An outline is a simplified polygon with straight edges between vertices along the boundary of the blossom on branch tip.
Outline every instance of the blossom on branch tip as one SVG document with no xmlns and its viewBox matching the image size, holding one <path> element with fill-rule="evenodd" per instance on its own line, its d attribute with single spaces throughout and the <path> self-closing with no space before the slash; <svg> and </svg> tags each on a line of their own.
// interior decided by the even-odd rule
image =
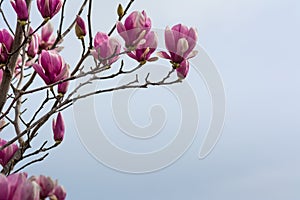
<svg viewBox="0 0 300 200">
<path fill-rule="evenodd" d="M 117 30 L 121 37 L 124 39 L 126 48 L 129 49 L 135 49 L 139 44 L 141 42 L 145 35 L 147 35 L 151 28 L 151 19 L 147 16 L 145 11 L 140 12 L 138 11 L 134 11 L 126 18 L 125 23 L 119 22 L 116 24 Z"/>
<path fill-rule="evenodd" d="M 38 52 L 39 50 L 39 38 L 37 34 L 33 34 L 31 37 L 28 45 L 27 54 L 29 58 L 34 58 Z M 30 29 L 30 33 L 34 32 L 33 31 L 31 27 Z"/>
<path fill-rule="evenodd" d="M 26 181 L 27 177 L 27 173 L 18 173 L 10 175 L 7 178 L 9 186 L 9 190 L 10 190 L 8 199 L 10 200 L 14 199 L 15 200 L 21 200 L 23 193 L 23 185 Z"/>
<path fill-rule="evenodd" d="M 6 176 L 0 173 L 0 200 L 37 200 L 49 198 L 53 200 L 64 200 L 66 197 L 66 192 L 62 186 L 58 185 L 57 181 L 53 182 L 51 178 L 41 175 L 37 177 L 33 177 L 27 178 L 28 177 L 27 173 L 15 173 L 10 175 L 6 177 Z"/>
<path fill-rule="evenodd" d="M 100 60 L 100 62 L 104 65 L 110 66 L 112 63 L 116 62 L 119 57 L 118 55 L 120 54 L 121 46 L 121 45 L 117 39 L 109 37 L 106 33 L 98 32 L 95 37 L 94 40 L 94 50 L 92 50 L 92 54 L 96 60 Z"/>
<path fill-rule="evenodd" d="M 60 0 L 37 0 L 37 3 L 38 9 L 42 16 L 45 20 L 49 20 L 50 19 L 59 12 L 62 6 L 62 1 Z"/>
<path fill-rule="evenodd" d="M 54 35 L 53 34 L 53 30 L 54 30 L 53 26 L 51 22 L 48 22 L 42 27 L 41 36 L 39 36 L 39 50 L 47 50 L 51 48 L 54 43 L 56 39 Z"/>
<path fill-rule="evenodd" d="M 117 9 L 117 13 L 120 19 L 124 14 L 124 10 L 122 5 L 120 4 L 119 4 Z"/>
<path fill-rule="evenodd" d="M 11 200 L 39 200 L 39 186 L 34 182 L 27 180 L 27 174 L 25 173 L 14 173 L 16 174 L 12 174 L 7 177 L 1 174 L 0 177 L 0 183 L 1 187 L 0 199 Z"/>
<path fill-rule="evenodd" d="M 64 138 L 65 128 L 64 121 L 61 113 L 59 112 L 57 116 L 57 120 L 53 119 L 52 125 L 52 129 L 54 134 L 54 140 L 58 143 L 62 142 L 63 138 Z"/>
<path fill-rule="evenodd" d="M 66 192 L 63 186 L 57 184 L 57 181 L 55 184 L 55 187 L 54 187 L 52 195 L 51 194 L 50 199 L 57 200 L 65 200 L 66 196 Z"/>
<path fill-rule="evenodd" d="M 158 53 L 159 56 L 163 58 L 171 60 L 171 62 L 173 66 L 177 71 L 180 75 L 180 79 L 186 77 L 189 67 L 188 59 L 189 59 L 197 55 L 198 52 L 194 50 L 197 40 L 197 33 L 196 29 L 192 28 L 189 28 L 181 24 L 177 24 L 170 29 L 169 27 L 166 28 L 165 33 L 165 44 L 167 49 L 169 53 L 162 51 Z M 182 70 L 178 68 L 183 67 Z"/>
<path fill-rule="evenodd" d="M 19 200 L 40 200 L 40 189 L 39 185 L 35 182 L 34 181 L 26 180 L 22 187 L 22 191 Z M 15 199 L 17 200 L 18 199 L 14 197 L 14 199 Z"/>
<path fill-rule="evenodd" d="M 157 57 L 150 57 L 152 53 L 156 50 L 158 43 L 157 35 L 152 31 L 150 31 L 144 38 L 144 43 L 138 45 L 136 49 L 126 54 L 130 57 L 136 60 L 142 64 L 143 64 L 147 61 L 153 61 L 157 60 Z"/>
<path fill-rule="evenodd" d="M 2 167 L 6 166 L 6 165 L 11 159 L 14 155 L 18 149 L 18 146 L 16 144 L 12 144 L 8 146 L 7 147 L 0 151 L 0 165 L 4 166 Z M 4 146 L 7 142 L 7 141 L 0 138 L 0 147 Z"/>
<path fill-rule="evenodd" d="M 53 180 L 49 177 L 43 176 L 45 175 L 41 175 L 37 177 L 31 177 L 30 179 L 31 181 L 35 181 L 38 185 L 40 189 L 39 192 L 39 197 L 42 199 L 44 199 L 50 196 L 53 190 L 55 185 L 54 184 Z"/>
<path fill-rule="evenodd" d="M 68 65 L 64 63 L 63 58 L 55 51 L 54 50 L 48 51 L 43 50 L 39 58 L 39 59 L 38 63 L 33 65 L 33 67 L 35 70 L 44 81 L 47 85 L 49 85 L 64 79 L 67 76 L 68 72 Z"/>
<path fill-rule="evenodd" d="M 18 19 L 23 25 L 23 23 L 26 24 L 26 20 L 27 22 L 29 16 L 28 11 L 27 5 L 25 0 L 10 0 L 12 6 L 17 14 Z"/>
<path fill-rule="evenodd" d="M 86 37 L 87 32 L 84 20 L 79 16 L 77 16 L 76 21 L 75 30 L 76 36 L 80 39 L 84 38 L 85 35 Z"/>
<path fill-rule="evenodd" d="M 1 30 L 0 31 L 0 66 L 6 64 L 8 57 L 8 55 L 11 50 L 13 42 L 13 38 L 9 32 L 5 29 Z"/>
</svg>

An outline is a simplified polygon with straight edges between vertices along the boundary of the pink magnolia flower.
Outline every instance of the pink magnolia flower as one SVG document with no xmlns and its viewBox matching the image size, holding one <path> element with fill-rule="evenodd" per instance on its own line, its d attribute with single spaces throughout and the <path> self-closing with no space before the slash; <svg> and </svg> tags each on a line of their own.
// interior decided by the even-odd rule
<svg viewBox="0 0 300 200">
<path fill-rule="evenodd" d="M 2 64 L 6 64 L 8 58 L 8 54 L 11 50 L 13 42 L 13 38 L 9 32 L 5 29 L 1 30 L 0 31 L 0 67 Z"/>
<path fill-rule="evenodd" d="M 52 84 L 59 81 L 64 79 L 68 73 L 68 68 L 67 64 L 65 64 L 61 56 L 55 51 L 47 51 L 43 50 L 39 58 L 38 64 L 34 64 L 33 67 L 35 70 L 44 81 L 47 85 Z"/>
<path fill-rule="evenodd" d="M 0 165 L 4 166 L 2 167 L 6 166 L 6 165 L 14 155 L 18 149 L 18 146 L 16 144 L 12 144 L 10 145 L 4 149 L 0 151 Z M 1 147 L 7 143 L 7 141 L 0 138 L 0 147 Z"/>
<path fill-rule="evenodd" d="M 49 177 L 43 176 L 45 175 L 41 175 L 37 177 L 31 177 L 30 179 L 31 181 L 35 181 L 38 185 L 40 189 L 39 194 L 39 195 L 41 199 L 45 199 L 45 198 L 49 197 L 53 190 L 55 185 L 54 184 L 53 180 Z"/>
<path fill-rule="evenodd" d="M 60 0 L 37 0 L 37 3 L 38 9 L 44 19 L 50 19 L 55 15 L 58 13 L 62 6 L 62 1 Z"/>
<path fill-rule="evenodd" d="M 173 66 L 176 70 L 182 66 L 186 69 L 180 69 L 180 74 L 185 74 L 185 78 L 189 67 L 188 59 L 192 58 L 192 57 L 196 56 L 197 52 L 194 49 L 196 45 L 197 39 L 197 33 L 195 29 L 193 28 L 189 28 L 181 24 L 177 24 L 170 29 L 169 27 L 166 28 L 165 33 L 165 43 L 166 47 L 169 52 L 169 54 L 166 52 L 162 51 L 158 53 L 159 56 L 163 58 L 171 60 L 171 62 Z"/>
<path fill-rule="evenodd" d="M 27 21 L 29 16 L 28 11 L 27 5 L 25 0 L 10 0 L 12 6 L 17 14 L 18 18 L 21 22 L 25 22 Z"/>
<path fill-rule="evenodd" d="M 25 173 L 15 173 L 17 174 L 12 174 L 7 177 L 2 174 L 0 174 L 0 189 L 1 187 L 0 198 L 2 200 L 38 200 L 40 199 L 39 194 L 39 186 L 34 182 L 27 180 L 27 174 Z"/>
<path fill-rule="evenodd" d="M 64 121 L 61 113 L 59 112 L 57 116 L 57 120 L 53 119 L 52 127 L 54 135 L 54 140 L 57 142 L 62 142 L 62 141 L 64 137 L 65 130 Z"/>
<path fill-rule="evenodd" d="M 34 177 L 27 179 L 27 173 L 18 173 L 12 174 L 6 177 L 6 176 L 0 173 L 0 200 L 36 200 L 45 199 L 48 197 L 51 199 L 64 200 L 66 196 L 66 193 L 62 186 L 58 185 L 57 181 L 54 183 L 50 177 L 40 176 L 38 178 Z"/>
<path fill-rule="evenodd" d="M 40 188 L 38 184 L 36 182 L 27 180 L 22 186 L 22 191 L 20 197 L 21 198 L 18 198 L 14 197 L 15 200 L 19 199 L 20 200 L 40 200 Z"/>
<path fill-rule="evenodd" d="M 87 32 L 84 20 L 79 16 L 77 16 L 76 21 L 75 30 L 76 36 L 80 39 L 84 38 L 84 37 L 87 33 Z"/>
<path fill-rule="evenodd" d="M 135 49 L 135 48 L 141 41 L 144 37 L 146 35 L 147 35 L 151 28 L 151 19 L 147 16 L 145 11 L 140 12 L 136 11 L 134 11 L 127 17 L 124 24 L 121 23 L 123 22 L 118 22 L 116 26 L 117 26 L 117 30 L 121 37 L 124 39 L 126 48 L 131 49 Z"/>
<path fill-rule="evenodd" d="M 0 189 L 1 187 L 0 198 L 2 200 L 7 200 L 10 192 L 10 190 L 8 182 L 7 177 L 1 173 L 0 174 Z"/>
<path fill-rule="evenodd" d="M 39 36 L 39 49 L 42 50 L 47 50 L 52 47 L 56 39 L 54 35 L 53 36 L 53 31 L 54 29 L 52 24 L 50 23 L 52 22 L 48 22 L 47 24 L 42 27 L 41 36 Z"/>
<path fill-rule="evenodd" d="M 119 57 L 118 55 L 120 52 L 121 46 L 118 40 L 114 38 L 109 37 L 106 33 L 98 32 L 95 37 L 94 40 L 94 50 L 92 51 L 92 55 L 93 55 L 95 59 L 100 60 L 103 65 L 110 65 L 115 62 L 116 62 Z"/>
<path fill-rule="evenodd" d="M 33 34 L 35 35 L 32 35 L 31 39 L 30 39 L 27 51 L 27 56 L 28 54 L 29 58 L 34 58 L 38 52 L 39 50 L 39 39 L 38 34 Z M 30 33 L 34 32 L 33 31 L 31 27 L 30 29 Z"/>
<path fill-rule="evenodd" d="M 66 196 L 66 192 L 63 186 L 57 184 L 57 181 L 56 181 L 54 189 L 52 193 L 53 200 L 54 199 L 61 200 L 65 200 Z M 50 199 L 52 199 L 51 197 Z"/>
<path fill-rule="evenodd" d="M 143 64 L 147 61 L 154 61 L 158 59 L 155 57 L 150 57 L 152 53 L 156 50 L 157 46 L 157 38 L 156 34 L 152 31 L 150 31 L 144 38 L 145 42 L 141 44 L 139 44 L 135 50 L 131 52 L 127 53 L 127 55 L 136 60 L 142 64 Z"/>
<path fill-rule="evenodd" d="M 21 200 L 21 198 L 23 194 L 23 185 L 26 181 L 27 177 L 27 173 L 18 173 L 10 175 L 7 177 L 9 188 L 9 195 L 8 199 L 10 200 L 14 199 L 15 200 Z"/>
</svg>

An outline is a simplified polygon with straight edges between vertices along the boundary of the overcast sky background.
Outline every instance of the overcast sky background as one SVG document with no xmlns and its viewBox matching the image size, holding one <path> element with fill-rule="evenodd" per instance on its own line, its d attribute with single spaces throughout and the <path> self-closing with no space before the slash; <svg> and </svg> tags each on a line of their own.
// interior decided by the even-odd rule
<svg viewBox="0 0 300 200">
<path fill-rule="evenodd" d="M 163 200 L 167 199 L 180 200 L 184 199 L 193 200 L 199 199 L 218 200 L 222 199 L 265 200 L 299 199 L 300 171 L 299 143 L 300 139 L 300 89 L 300 62 L 299 58 L 300 34 L 300 2 L 296 0 L 267 0 L 263 1 L 217 0 L 206 1 L 184 0 L 145 1 L 137 0 L 132 6 L 131 11 L 145 9 L 152 20 L 153 27 L 163 29 L 168 25 L 181 23 L 198 28 L 199 43 L 206 51 L 216 65 L 223 79 L 227 100 L 227 111 L 226 120 L 222 136 L 212 153 L 203 160 L 198 160 L 198 153 L 203 137 L 200 132 L 188 151 L 174 164 L 162 170 L 147 174 L 136 175 L 118 172 L 101 164 L 89 154 L 81 143 L 75 128 L 72 108 L 65 113 L 67 130 L 63 144 L 57 149 L 53 151 L 47 160 L 26 170 L 31 174 L 43 174 L 58 178 L 60 183 L 64 185 L 68 193 L 68 199 L 124 199 Z M 117 3 L 124 4 L 128 1 L 119 1 L 94 1 L 93 31 L 108 31 L 114 22 Z M 75 55 L 74 50 L 80 49 L 80 44 L 72 38 L 66 39 L 63 54 L 67 62 L 74 65 L 79 55 Z M 67 25 L 75 14 L 80 1 L 68 2 L 66 19 Z M 190 76 L 186 80 L 196 84 L 203 85 L 202 81 Z M 206 113 L 204 102 L 209 102 L 205 96 L 199 101 Z M 47 135 L 50 129 L 50 123 L 42 129 Z M 110 124 L 106 127 L 115 130 L 115 124 Z M 105 96 L 103 102 L 109 106 L 109 100 Z M 142 113 L 136 111 L 138 116 Z"/>
</svg>

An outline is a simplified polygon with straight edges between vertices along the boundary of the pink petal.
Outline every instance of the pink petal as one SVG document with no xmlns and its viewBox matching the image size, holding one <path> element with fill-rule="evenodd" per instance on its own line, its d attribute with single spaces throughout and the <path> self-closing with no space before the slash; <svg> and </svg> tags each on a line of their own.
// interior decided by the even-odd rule
<svg viewBox="0 0 300 200">
<path fill-rule="evenodd" d="M 1 198 L 3 200 L 8 199 L 9 191 L 10 187 L 9 189 L 9 184 L 7 179 L 6 176 L 1 173 L 0 174 L 0 186 L 1 190 L 0 195 L 0 200 Z"/>
<path fill-rule="evenodd" d="M 176 53 L 176 42 L 174 38 L 173 32 L 168 26 L 165 30 L 165 43 L 166 47 L 170 53 L 171 52 Z"/>
<path fill-rule="evenodd" d="M 47 24 L 42 27 L 42 33 L 40 34 L 42 34 L 41 38 L 42 36 L 42 41 L 47 42 L 48 42 L 50 38 L 53 33 L 54 28 L 53 27 L 52 23 L 50 22 L 47 23 Z"/>
<path fill-rule="evenodd" d="M 131 52 L 127 53 L 128 56 L 135 60 L 140 61 L 136 56 L 136 55 Z"/>
<path fill-rule="evenodd" d="M 34 64 L 32 65 L 34 69 L 44 81 L 47 85 L 50 84 L 51 84 L 49 78 L 45 75 L 42 67 L 38 64 Z"/>
<path fill-rule="evenodd" d="M 189 62 L 186 60 L 185 60 L 181 63 L 180 64 L 180 68 L 179 66 L 176 70 L 178 77 L 182 79 L 186 78 L 187 75 L 189 71 Z"/>
<path fill-rule="evenodd" d="M 198 53 L 198 51 L 197 50 L 193 50 L 187 57 L 186 59 L 189 59 L 195 57 Z"/>
<path fill-rule="evenodd" d="M 165 52 L 163 51 L 159 51 L 161 52 L 157 52 L 157 56 L 161 58 L 170 59 L 172 58 Z"/>
</svg>

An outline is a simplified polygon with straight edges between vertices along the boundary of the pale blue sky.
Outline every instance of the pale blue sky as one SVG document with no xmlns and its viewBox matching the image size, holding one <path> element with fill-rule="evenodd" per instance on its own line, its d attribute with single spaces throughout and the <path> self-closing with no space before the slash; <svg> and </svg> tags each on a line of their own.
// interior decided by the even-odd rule
<svg viewBox="0 0 300 200">
<path fill-rule="evenodd" d="M 169 167 L 154 173 L 138 175 L 122 173 L 111 169 L 96 161 L 83 147 L 76 132 L 71 108 L 65 114 L 66 118 L 67 130 L 65 141 L 58 149 L 54 150 L 46 161 L 28 168 L 29 174 L 44 174 L 58 178 L 68 191 L 68 198 L 73 200 L 86 199 L 164 200 L 168 199 L 177 200 L 187 199 L 192 200 L 204 199 L 209 200 L 231 199 L 256 200 L 298 200 L 300 196 L 299 190 L 300 180 L 300 159 L 299 155 L 300 113 L 300 62 L 299 58 L 300 34 L 300 2 L 296 0 L 281 1 L 277 0 L 254 1 L 222 0 L 203 1 L 187 0 L 142 1 L 136 0 L 131 10 L 146 10 L 152 20 L 154 28 L 163 28 L 168 25 L 179 23 L 197 27 L 199 35 L 199 43 L 207 52 L 218 68 L 223 79 L 227 98 L 227 114 L 223 134 L 213 152 L 205 160 L 198 160 L 197 156 L 203 137 L 200 132 L 191 147 L 179 160 Z M 93 17 L 94 31 L 108 31 L 114 21 L 116 5 L 120 2 L 124 4 L 128 1 L 94 1 L 94 13 Z M 71 65 L 77 60 L 73 53 L 74 49 L 81 46 L 70 39 L 66 39 L 64 54 L 66 59 Z M 68 5 L 67 11 L 72 15 L 76 5 Z M 106 126 L 115 131 L 114 123 Z M 191 75 L 187 80 L 197 84 Z M 43 129 L 47 133 L 49 125 Z"/>
</svg>

